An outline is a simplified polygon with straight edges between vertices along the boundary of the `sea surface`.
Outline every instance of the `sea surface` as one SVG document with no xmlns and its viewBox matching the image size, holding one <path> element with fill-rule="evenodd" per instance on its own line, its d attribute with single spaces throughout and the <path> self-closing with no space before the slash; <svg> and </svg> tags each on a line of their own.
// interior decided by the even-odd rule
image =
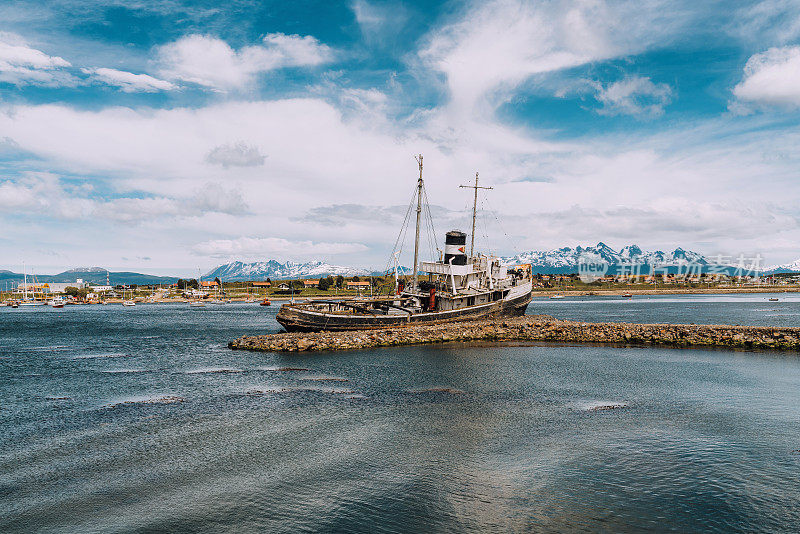
<svg viewBox="0 0 800 534">
<path fill-rule="evenodd" d="M 596 532 L 796 532 L 800 530 L 800 360 L 797 353 L 565 345 L 442 345 L 312 354 L 248 353 L 227 350 L 226 342 L 241 335 L 277 331 L 276 308 L 238 303 L 195 309 L 185 304 L 0 309 L 0 532 Z M 800 325 L 800 299 L 782 295 L 776 304 L 765 296 L 597 297 L 534 300 L 528 312 L 582 320 Z"/>
<path fill-rule="evenodd" d="M 800 293 L 781 293 L 662 295 L 638 295 L 628 298 L 617 296 L 571 296 L 567 293 L 562 294 L 563 299 L 552 299 L 545 297 L 535 297 L 527 310 L 527 314 L 547 314 L 557 318 L 584 321 L 688 324 L 715 324 L 780 327 L 800 326 Z M 770 302 L 770 298 L 779 300 Z"/>
</svg>

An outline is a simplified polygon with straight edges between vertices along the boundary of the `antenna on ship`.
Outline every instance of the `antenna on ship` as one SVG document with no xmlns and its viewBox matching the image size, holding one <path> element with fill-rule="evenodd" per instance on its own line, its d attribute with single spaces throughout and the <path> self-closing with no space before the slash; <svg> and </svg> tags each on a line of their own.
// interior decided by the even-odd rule
<svg viewBox="0 0 800 534">
<path fill-rule="evenodd" d="M 474 257 L 475 225 L 476 227 L 476 213 L 477 203 L 478 189 L 483 189 L 490 190 L 494 188 L 490 187 L 478 186 L 479 175 L 478 171 L 475 174 L 475 185 L 460 185 L 459 188 L 470 188 L 474 189 L 474 197 L 473 210 L 472 225 L 471 242 L 470 253 L 470 257 Z"/>
<path fill-rule="evenodd" d="M 419 176 L 417 186 L 416 228 L 413 270 L 413 282 L 412 289 L 416 290 L 418 282 L 418 263 L 419 249 L 420 229 L 422 209 L 423 174 L 423 157 L 421 153 L 416 157 L 419 167 Z"/>
</svg>

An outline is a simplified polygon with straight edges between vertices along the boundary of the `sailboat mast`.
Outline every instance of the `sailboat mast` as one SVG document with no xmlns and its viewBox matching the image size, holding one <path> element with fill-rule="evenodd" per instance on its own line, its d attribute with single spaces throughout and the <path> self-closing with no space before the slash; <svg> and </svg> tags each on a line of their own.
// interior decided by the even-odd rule
<svg viewBox="0 0 800 534">
<path fill-rule="evenodd" d="M 27 287 L 27 273 L 24 261 L 23 263 L 24 281 L 24 285 L 23 290 L 24 288 L 24 300 L 28 300 Z"/>
<path fill-rule="evenodd" d="M 478 189 L 483 189 L 490 190 L 494 188 L 490 187 L 482 187 L 478 185 L 478 181 L 479 175 L 476 171 L 475 178 L 475 182 L 474 186 L 462 185 L 458 187 L 465 188 L 473 188 L 474 190 L 473 214 L 472 221 L 471 246 L 470 249 L 470 257 L 474 257 L 474 251 L 475 231 L 476 221 L 477 203 Z"/>
<path fill-rule="evenodd" d="M 476 172 L 475 177 L 474 197 L 473 208 L 472 227 L 471 236 L 470 259 L 474 256 L 475 227 L 476 225 L 476 213 L 478 190 L 478 172 Z"/>
<path fill-rule="evenodd" d="M 423 156 L 420 154 L 417 159 L 419 166 L 419 176 L 417 186 L 417 198 L 415 243 L 413 269 L 413 290 L 416 290 L 418 282 L 418 269 L 419 247 L 422 206 L 422 199 L 423 179 L 422 175 L 423 169 Z"/>
</svg>

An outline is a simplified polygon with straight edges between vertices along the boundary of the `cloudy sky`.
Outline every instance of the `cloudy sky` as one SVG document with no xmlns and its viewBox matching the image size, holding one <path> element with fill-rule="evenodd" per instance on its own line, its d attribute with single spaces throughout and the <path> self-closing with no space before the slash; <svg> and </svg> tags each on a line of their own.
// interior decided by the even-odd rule
<svg viewBox="0 0 800 534">
<path fill-rule="evenodd" d="M 20 270 L 23 261 L 42 273 L 89 265 L 182 275 L 232 260 L 324 260 L 341 265 L 384 267 L 413 193 L 417 168 L 413 154 L 424 153 L 426 183 L 437 233 L 465 224 L 470 192 L 457 188 L 479 172 L 483 183 L 494 188 L 481 203 L 486 212 L 478 240 L 496 254 L 604 242 L 618 249 L 633 242 L 646 249 L 684 247 L 708 254 L 762 254 L 770 264 L 800 258 L 800 130 L 800 0 L 726 1 L 620 0 L 432 2 L 352 1 L 21 1 L 0 3 L 0 269 Z"/>
</svg>

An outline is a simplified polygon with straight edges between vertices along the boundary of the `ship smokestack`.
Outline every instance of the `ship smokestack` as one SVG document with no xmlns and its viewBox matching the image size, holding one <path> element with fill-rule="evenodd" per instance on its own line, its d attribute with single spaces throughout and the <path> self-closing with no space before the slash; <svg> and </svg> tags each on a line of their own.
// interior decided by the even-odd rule
<svg viewBox="0 0 800 534">
<path fill-rule="evenodd" d="M 467 261 L 466 246 L 466 234 L 463 232 L 455 230 L 447 232 L 445 242 L 445 248 L 444 263 L 449 265 L 451 258 L 453 265 L 466 265 Z"/>
</svg>

